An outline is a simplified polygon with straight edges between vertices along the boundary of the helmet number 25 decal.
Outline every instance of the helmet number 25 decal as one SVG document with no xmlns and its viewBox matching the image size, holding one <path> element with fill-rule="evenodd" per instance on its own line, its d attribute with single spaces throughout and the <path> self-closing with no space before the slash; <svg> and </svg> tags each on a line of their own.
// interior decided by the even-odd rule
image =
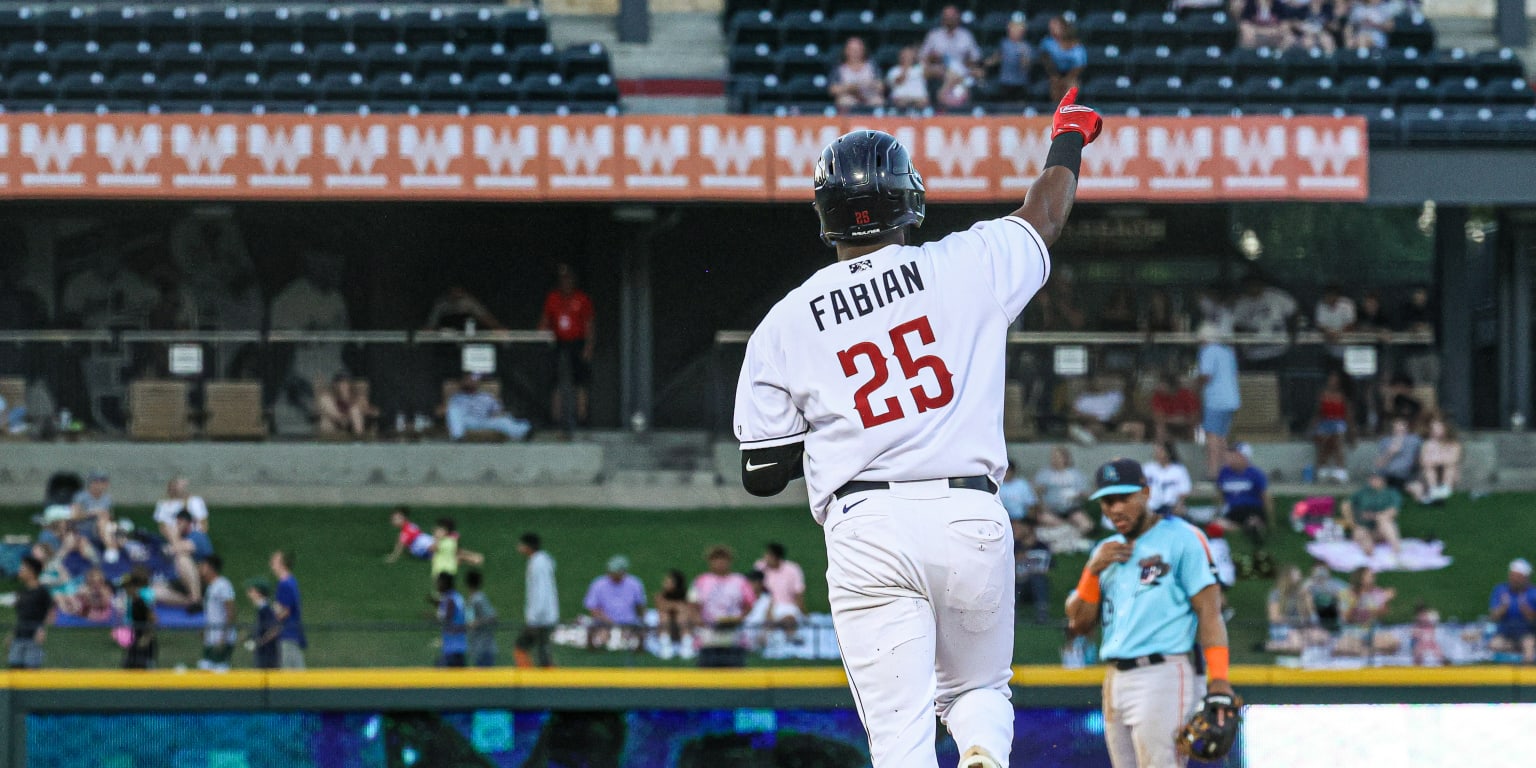
<svg viewBox="0 0 1536 768">
<path fill-rule="evenodd" d="M 918 414 L 950 404 L 954 396 L 953 376 L 941 358 L 931 355 L 914 357 L 908 338 L 915 334 L 920 346 L 934 344 L 935 338 L 929 319 L 925 315 L 892 328 L 888 333 L 896 360 L 905 379 L 910 382 L 918 378 L 924 370 L 931 372 L 938 391 L 930 392 L 925 383 L 914 384 L 908 391 Z M 837 353 L 845 376 L 852 378 L 860 374 L 857 358 L 863 357 L 869 361 L 870 378 L 855 392 L 854 404 L 866 429 L 903 418 L 906 414 L 900 397 L 894 395 L 884 399 L 882 412 L 877 413 L 869 398 L 888 382 L 889 376 L 888 360 L 878 345 L 871 341 L 863 341 Z"/>
<path fill-rule="evenodd" d="M 858 210 L 854 212 L 854 225 L 868 225 L 871 220 L 871 216 L 869 210 Z"/>
</svg>

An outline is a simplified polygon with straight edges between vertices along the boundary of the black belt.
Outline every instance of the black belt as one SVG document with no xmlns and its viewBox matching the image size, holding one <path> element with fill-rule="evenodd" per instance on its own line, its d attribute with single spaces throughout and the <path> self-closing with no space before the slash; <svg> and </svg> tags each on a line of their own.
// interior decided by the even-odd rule
<svg viewBox="0 0 1536 768">
<path fill-rule="evenodd" d="M 953 489 L 959 489 L 981 491 L 994 494 L 998 492 L 998 488 L 989 476 L 983 475 L 947 478 L 948 486 Z M 849 482 L 837 489 L 834 493 L 834 497 L 839 499 L 851 494 L 875 490 L 888 490 L 892 484 L 885 481 L 860 481 L 856 480 Z"/>
<path fill-rule="evenodd" d="M 1134 658 L 1118 659 L 1108 659 L 1104 661 L 1120 671 L 1127 671 L 1139 668 L 1161 664 L 1167 660 L 1163 654 L 1154 653 L 1148 655 Z"/>
</svg>

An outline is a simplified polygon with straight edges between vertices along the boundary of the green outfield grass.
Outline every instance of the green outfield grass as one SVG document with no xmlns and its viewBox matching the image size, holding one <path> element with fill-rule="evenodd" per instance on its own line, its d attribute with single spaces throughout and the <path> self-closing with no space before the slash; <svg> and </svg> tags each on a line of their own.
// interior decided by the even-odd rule
<svg viewBox="0 0 1536 768">
<path fill-rule="evenodd" d="M 383 562 L 395 539 L 384 508 L 243 507 L 211 500 L 213 538 L 237 587 L 251 576 L 267 576 L 267 555 L 278 546 L 295 552 L 311 639 L 311 666 L 420 665 L 431 662 L 435 632 L 428 619 L 429 569 L 424 561 Z M 704 569 L 704 548 L 720 542 L 736 548 L 738 569 L 748 569 L 768 540 L 780 541 L 806 570 L 809 610 L 827 610 L 821 530 L 803 508 L 754 510 L 648 511 L 561 508 L 533 509 L 417 509 L 416 518 L 425 528 L 440 514 L 456 518 L 464 547 L 484 553 L 487 591 L 503 616 L 516 623 L 521 618 L 524 562 L 514 547 L 521 532 L 537 531 L 556 560 L 563 617 L 577 616 L 587 584 L 616 552 L 630 556 L 633 570 L 653 593 L 666 569 L 675 567 L 692 576 Z M 1444 538 L 1455 565 L 1438 572 L 1381 575 L 1380 582 L 1398 589 L 1391 620 L 1406 621 L 1420 598 L 1446 616 L 1468 618 L 1484 613 L 1489 588 L 1502 579 L 1510 558 L 1535 555 L 1536 494 L 1503 494 L 1472 500 L 1462 495 L 1438 510 L 1411 506 L 1401 519 L 1404 536 Z M 1260 581 L 1241 581 L 1228 597 L 1238 612 L 1232 626 L 1233 656 L 1241 662 L 1264 662 L 1270 657 L 1253 649 L 1264 638 L 1264 603 L 1270 584 Z M 121 655 L 103 630 L 57 630 L 47 642 L 49 667 L 116 667 Z M 1060 627 L 1019 624 L 1017 663 L 1059 662 Z M 667 665 L 651 657 L 556 648 L 558 665 Z M 162 667 L 196 663 L 200 638 L 196 632 L 166 633 L 161 652 Z M 1084 556 L 1059 557 L 1053 574 L 1053 617 L 1061 618 L 1060 602 L 1076 580 Z M 1278 563 L 1307 563 L 1301 536 L 1286 529 L 1277 534 L 1271 546 Z M 37 508 L 0 508 L 0 533 L 34 533 L 29 520 Z M 149 508 L 127 508 L 124 513 L 142 526 L 150 524 Z M 511 630 L 500 636 L 503 657 L 510 660 Z M 235 656 L 237 666 L 249 666 L 250 656 L 242 651 Z M 1247 542 L 1233 538 L 1234 551 L 1246 552 Z M 240 607 L 245 620 L 253 614 L 242 596 Z M 9 611 L 0 608 L 0 624 L 13 619 Z M 0 591 L 14 590 L 16 583 L 0 581 Z"/>
</svg>

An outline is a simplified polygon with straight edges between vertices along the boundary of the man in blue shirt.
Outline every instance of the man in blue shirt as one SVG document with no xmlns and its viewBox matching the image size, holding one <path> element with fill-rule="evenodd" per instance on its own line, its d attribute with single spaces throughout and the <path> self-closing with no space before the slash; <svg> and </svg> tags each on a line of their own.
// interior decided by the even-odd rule
<svg viewBox="0 0 1536 768">
<path fill-rule="evenodd" d="M 1218 325 L 1206 322 L 1198 329 L 1198 337 L 1201 343 L 1198 360 L 1199 380 L 1202 386 L 1202 399 L 1203 415 L 1201 427 L 1206 437 L 1207 461 L 1207 478 L 1216 476 L 1223 460 L 1233 416 L 1240 406 L 1237 360 L 1234 350 L 1223 342 L 1224 334 Z"/>
<path fill-rule="evenodd" d="M 1497 623 L 1497 633 L 1490 643 L 1490 649 L 1496 652 L 1511 652 L 1518 647 L 1526 664 L 1536 663 L 1536 588 L 1531 585 L 1532 564 L 1521 558 L 1512 561 L 1509 566 L 1508 583 L 1496 585 L 1491 594 L 1489 607 L 1491 620 Z"/>
<path fill-rule="evenodd" d="M 465 667 L 467 654 L 467 630 L 464 599 L 456 589 L 454 574 L 444 572 L 437 575 L 435 585 L 438 593 L 436 617 L 441 626 L 441 653 L 437 666 L 448 667 Z"/>
<path fill-rule="evenodd" d="M 1239 529 L 1248 536 L 1255 554 L 1262 552 L 1265 538 L 1273 512 L 1273 498 L 1269 490 L 1265 472 L 1251 465 L 1252 449 L 1247 443 L 1238 443 L 1228 452 L 1226 464 L 1217 476 L 1217 488 L 1222 493 L 1224 526 Z"/>
<path fill-rule="evenodd" d="M 281 625 L 278 640 L 279 667 L 285 669 L 303 669 L 305 665 L 304 652 L 308 645 L 303 628 L 299 588 L 297 581 L 291 570 L 293 561 L 292 555 L 284 550 L 276 550 L 271 556 L 269 566 L 277 581 L 273 610 Z"/>
<path fill-rule="evenodd" d="M 1095 499 L 1117 533 L 1099 542 L 1066 604 L 1070 633 L 1085 634 L 1102 624 L 1101 658 L 1108 664 L 1103 688 L 1105 736 L 1114 768 L 1163 768 L 1185 764 L 1175 748 L 1174 733 L 1202 703 L 1203 689 L 1213 697 L 1234 695 L 1228 679 L 1229 648 L 1226 629 L 1220 613 L 1220 591 L 1205 535 L 1185 521 L 1155 514 L 1147 507 L 1150 494 L 1140 463 L 1119 458 L 1097 470 Z M 1207 680 L 1202 685 L 1191 657 L 1197 638 L 1201 648 Z"/>
</svg>

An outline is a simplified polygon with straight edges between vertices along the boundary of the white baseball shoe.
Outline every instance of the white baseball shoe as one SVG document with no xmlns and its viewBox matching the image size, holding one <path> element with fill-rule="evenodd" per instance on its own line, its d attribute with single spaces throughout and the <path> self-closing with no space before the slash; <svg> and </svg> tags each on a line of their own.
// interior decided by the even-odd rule
<svg viewBox="0 0 1536 768">
<path fill-rule="evenodd" d="M 970 747 L 962 756 L 958 768 L 1001 768 L 999 762 L 986 750 L 980 747 Z"/>
</svg>

